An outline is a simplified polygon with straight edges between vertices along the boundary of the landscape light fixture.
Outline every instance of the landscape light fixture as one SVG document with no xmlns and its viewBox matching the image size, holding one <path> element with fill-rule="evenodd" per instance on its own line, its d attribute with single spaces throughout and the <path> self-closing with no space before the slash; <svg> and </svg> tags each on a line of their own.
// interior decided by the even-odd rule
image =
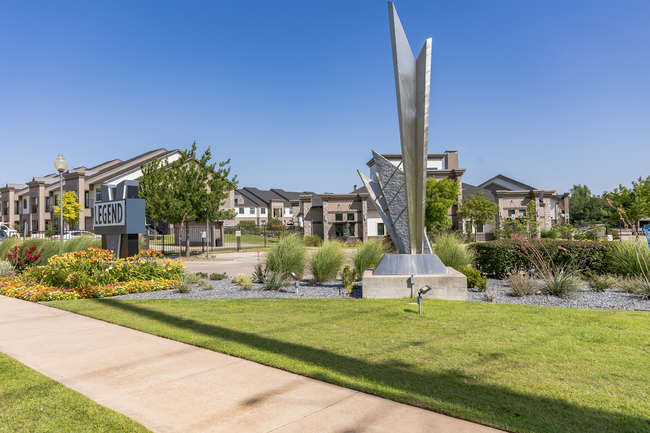
<svg viewBox="0 0 650 433">
<path fill-rule="evenodd" d="M 60 153 L 54 162 L 55 169 L 59 172 L 60 176 L 60 192 L 59 196 L 60 218 L 60 239 L 63 240 L 63 197 L 62 199 L 63 193 L 62 181 L 63 179 L 63 173 L 67 167 L 67 162 Z"/>
<path fill-rule="evenodd" d="M 427 285 L 423 286 L 418 292 L 418 306 L 419 314 L 421 314 L 422 302 L 422 296 L 431 290 L 431 287 Z"/>
<path fill-rule="evenodd" d="M 299 295 L 299 288 L 300 282 L 298 276 L 294 273 L 296 272 L 291 272 L 290 275 L 294 278 L 295 282 L 295 291 L 296 295 Z"/>
</svg>

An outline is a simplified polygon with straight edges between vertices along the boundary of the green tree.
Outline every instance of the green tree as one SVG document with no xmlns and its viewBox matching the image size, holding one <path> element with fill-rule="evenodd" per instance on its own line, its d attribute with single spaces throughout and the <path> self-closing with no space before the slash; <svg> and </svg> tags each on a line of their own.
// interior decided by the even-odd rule
<svg viewBox="0 0 650 433">
<path fill-rule="evenodd" d="M 446 229 L 452 225 L 449 215 L 449 211 L 451 207 L 458 203 L 459 185 L 456 181 L 448 178 L 444 178 L 439 181 L 432 177 L 427 180 L 426 187 L 425 210 L 425 226 L 430 233 L 439 232 Z"/>
<path fill-rule="evenodd" d="M 69 191 L 64 193 L 62 197 L 63 216 L 63 220 L 67 223 L 69 228 L 75 227 L 79 221 L 82 210 L 81 206 L 78 202 L 78 197 L 75 191 Z M 54 206 L 54 215 L 58 221 L 60 217 L 60 206 Z"/>
<path fill-rule="evenodd" d="M 230 159 L 219 163 L 216 170 L 217 163 L 210 163 L 212 155 L 209 147 L 198 160 L 196 156 L 196 142 L 194 142 L 191 149 L 183 151 L 181 157 L 171 163 L 165 159 L 156 159 L 141 165 L 142 175 L 140 182 L 139 197 L 145 199 L 145 211 L 147 219 L 166 222 L 173 225 L 181 224 L 181 228 L 190 221 L 205 222 L 208 217 L 213 221 L 231 219 L 235 217 L 234 210 L 219 209 L 224 203 L 230 192 L 237 185 L 236 176 L 229 180 L 230 172 Z M 189 256 L 189 236 L 185 236 L 186 256 Z"/>
<path fill-rule="evenodd" d="M 650 175 L 645 179 L 639 177 L 638 181 L 632 181 L 632 189 L 621 185 L 612 192 L 605 192 L 603 195 L 608 198 L 614 207 L 622 209 L 630 220 L 636 226 L 640 220 L 650 217 Z M 616 210 L 608 205 L 605 209 L 606 217 L 611 222 L 619 222 L 620 218 Z"/>
<path fill-rule="evenodd" d="M 483 225 L 493 221 L 495 216 L 499 211 L 499 206 L 485 197 L 482 191 L 463 199 L 462 203 L 457 212 L 460 217 L 470 223 L 470 228 L 475 230 L 478 225 Z M 468 238 L 471 238 L 471 229 L 469 235 Z"/>
<path fill-rule="evenodd" d="M 570 190 L 571 195 L 570 199 L 569 210 L 570 223 L 578 225 L 589 225 L 605 223 L 605 210 L 608 207 L 604 198 L 597 195 L 593 195 L 587 186 L 578 184 L 573 186 Z"/>
<path fill-rule="evenodd" d="M 526 234 L 527 230 L 527 220 L 524 218 L 517 218 L 513 219 L 509 218 L 502 218 L 501 220 L 499 229 L 494 230 L 495 235 L 499 238 L 509 238 L 513 234 L 522 235 Z"/>
</svg>

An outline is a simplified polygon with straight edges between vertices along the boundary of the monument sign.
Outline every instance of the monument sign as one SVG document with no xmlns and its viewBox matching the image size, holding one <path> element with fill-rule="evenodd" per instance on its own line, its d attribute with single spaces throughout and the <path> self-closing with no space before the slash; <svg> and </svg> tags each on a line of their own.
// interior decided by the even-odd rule
<svg viewBox="0 0 650 433">
<path fill-rule="evenodd" d="M 110 250 L 119 258 L 123 258 L 135 255 L 139 252 L 138 234 L 145 233 L 145 200 L 138 198 L 139 182 L 126 180 L 114 185 L 101 185 L 101 201 L 95 202 L 93 215 L 95 234 L 102 234 L 102 248 Z"/>
</svg>

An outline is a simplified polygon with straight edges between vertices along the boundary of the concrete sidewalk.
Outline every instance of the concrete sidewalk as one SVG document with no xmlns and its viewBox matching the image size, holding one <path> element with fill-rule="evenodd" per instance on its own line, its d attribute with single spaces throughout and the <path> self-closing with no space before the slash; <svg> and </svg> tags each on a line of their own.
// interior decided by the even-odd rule
<svg viewBox="0 0 650 433">
<path fill-rule="evenodd" d="M 29 367 L 87 396 L 102 405 L 128 416 L 155 432 L 367 432 L 456 432 L 497 432 L 497 430 L 387 400 L 233 357 L 162 338 L 37 304 L 0 296 L 0 350 Z"/>
</svg>

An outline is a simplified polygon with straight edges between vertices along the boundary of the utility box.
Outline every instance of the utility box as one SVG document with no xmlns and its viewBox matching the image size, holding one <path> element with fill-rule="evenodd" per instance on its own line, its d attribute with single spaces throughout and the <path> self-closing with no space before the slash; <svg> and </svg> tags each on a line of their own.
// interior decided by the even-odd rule
<svg viewBox="0 0 650 433">
<path fill-rule="evenodd" d="M 124 180 L 116 185 L 101 185 L 101 201 L 93 203 L 93 216 L 95 233 L 102 235 L 102 248 L 110 250 L 119 258 L 134 256 L 139 253 L 138 234 L 145 234 L 145 200 L 138 198 L 139 181 Z"/>
</svg>

